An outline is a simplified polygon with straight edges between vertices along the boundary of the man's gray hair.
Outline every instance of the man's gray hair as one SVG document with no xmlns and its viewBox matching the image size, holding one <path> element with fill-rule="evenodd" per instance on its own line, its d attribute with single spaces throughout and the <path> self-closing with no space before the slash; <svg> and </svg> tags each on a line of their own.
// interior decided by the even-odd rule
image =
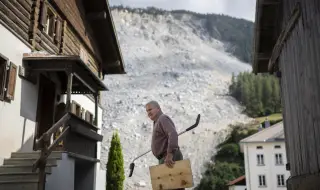
<svg viewBox="0 0 320 190">
<path fill-rule="evenodd" d="M 148 106 L 146 105 L 151 105 L 157 108 L 160 108 L 160 106 L 158 102 L 157 101 L 153 101 L 153 100 L 149 102 L 145 105 Z"/>
</svg>

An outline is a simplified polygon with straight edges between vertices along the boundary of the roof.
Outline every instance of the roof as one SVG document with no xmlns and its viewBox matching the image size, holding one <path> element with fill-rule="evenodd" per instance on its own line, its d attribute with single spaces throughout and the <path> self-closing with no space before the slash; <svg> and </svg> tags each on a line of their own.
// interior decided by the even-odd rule
<svg viewBox="0 0 320 190">
<path fill-rule="evenodd" d="M 90 92 L 93 93 L 100 91 L 104 91 L 108 90 L 104 83 L 100 79 L 100 78 L 89 69 L 79 56 L 59 55 L 53 55 L 41 54 L 34 52 L 30 53 L 25 53 L 23 56 L 23 60 L 26 65 L 31 69 L 35 71 L 59 72 L 65 72 L 66 68 L 70 69 L 70 70 L 74 75 L 76 80 L 72 80 L 72 85 L 75 85 L 72 90 L 78 91 L 82 91 L 88 93 Z M 83 86 L 90 91 L 84 91 Z M 82 84 L 80 87 L 78 83 L 77 85 L 77 81 Z"/>
<path fill-rule="evenodd" d="M 62 13 L 73 27 L 75 31 L 81 38 L 88 49 L 95 53 L 95 54 L 101 63 L 103 74 L 125 74 L 124 64 L 114 25 L 113 20 L 109 6 L 108 1 L 104 0 L 92 0 L 88 1 L 84 0 L 68 0 L 67 2 L 62 0 L 53 0 L 58 7 Z M 90 34 L 91 35 L 93 39 L 90 38 Z M 73 7 L 70 12 L 71 7 Z"/>
<path fill-rule="evenodd" d="M 242 176 L 241 176 L 231 181 L 229 181 L 227 185 L 229 186 L 234 185 L 246 185 L 245 175 L 244 175 Z"/>
<path fill-rule="evenodd" d="M 281 21 L 280 13 L 281 7 L 281 0 L 257 0 L 256 3 L 255 26 L 254 33 L 253 56 L 252 61 L 253 59 L 253 73 L 261 73 L 268 72 L 268 64 L 275 44 L 280 31 L 279 32 Z"/>
<path fill-rule="evenodd" d="M 269 142 L 280 141 L 284 141 L 284 133 L 283 122 L 280 122 L 278 123 L 260 131 L 246 138 L 241 140 L 240 143 L 245 143 L 262 142 Z"/>
</svg>

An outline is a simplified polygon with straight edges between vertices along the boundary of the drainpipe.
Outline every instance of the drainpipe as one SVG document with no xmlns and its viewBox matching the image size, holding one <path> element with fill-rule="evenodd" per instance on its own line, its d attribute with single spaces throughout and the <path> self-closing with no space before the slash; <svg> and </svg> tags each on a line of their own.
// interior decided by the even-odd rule
<svg viewBox="0 0 320 190">
<path fill-rule="evenodd" d="M 250 175 L 250 169 L 249 165 L 250 166 L 249 162 L 250 164 L 249 158 L 248 149 L 248 145 L 249 144 L 245 143 L 246 150 L 246 154 L 248 166 L 248 178 L 247 182 L 248 180 L 249 184 L 247 184 L 247 190 L 251 190 L 251 185 L 250 180 L 251 182 Z"/>
</svg>

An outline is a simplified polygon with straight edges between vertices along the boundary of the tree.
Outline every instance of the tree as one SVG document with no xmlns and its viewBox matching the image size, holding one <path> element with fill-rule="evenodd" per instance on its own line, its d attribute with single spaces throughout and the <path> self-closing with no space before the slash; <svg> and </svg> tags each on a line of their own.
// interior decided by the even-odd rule
<svg viewBox="0 0 320 190">
<path fill-rule="evenodd" d="M 229 87 L 229 94 L 241 103 L 245 108 L 244 112 L 251 117 L 255 117 L 268 115 L 273 113 L 277 113 L 281 112 L 280 89 L 279 82 L 277 78 L 271 75 L 256 75 L 252 73 L 246 72 L 241 72 L 236 77 L 233 73 L 231 80 L 231 83 Z"/>
<path fill-rule="evenodd" d="M 124 173 L 124 167 L 123 165 L 124 163 L 120 139 L 117 132 L 115 132 L 112 137 L 111 146 L 109 152 L 107 166 L 107 175 L 106 177 L 107 181 L 107 185 L 106 189 L 109 190 L 113 189 L 122 190 L 123 188 L 123 182 L 125 178 Z"/>
</svg>

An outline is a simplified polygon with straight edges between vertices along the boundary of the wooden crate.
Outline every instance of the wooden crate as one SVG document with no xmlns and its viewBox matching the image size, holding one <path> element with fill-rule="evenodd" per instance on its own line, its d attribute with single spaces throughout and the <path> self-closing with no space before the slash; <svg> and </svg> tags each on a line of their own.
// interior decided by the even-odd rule
<svg viewBox="0 0 320 190">
<path fill-rule="evenodd" d="M 193 179 L 190 161 L 189 159 L 185 159 L 187 160 L 176 161 L 174 167 L 172 168 L 167 167 L 165 164 L 158 165 L 149 167 L 151 179 L 152 186 L 153 190 L 178 189 L 176 188 L 188 188 L 193 187 Z"/>
</svg>

